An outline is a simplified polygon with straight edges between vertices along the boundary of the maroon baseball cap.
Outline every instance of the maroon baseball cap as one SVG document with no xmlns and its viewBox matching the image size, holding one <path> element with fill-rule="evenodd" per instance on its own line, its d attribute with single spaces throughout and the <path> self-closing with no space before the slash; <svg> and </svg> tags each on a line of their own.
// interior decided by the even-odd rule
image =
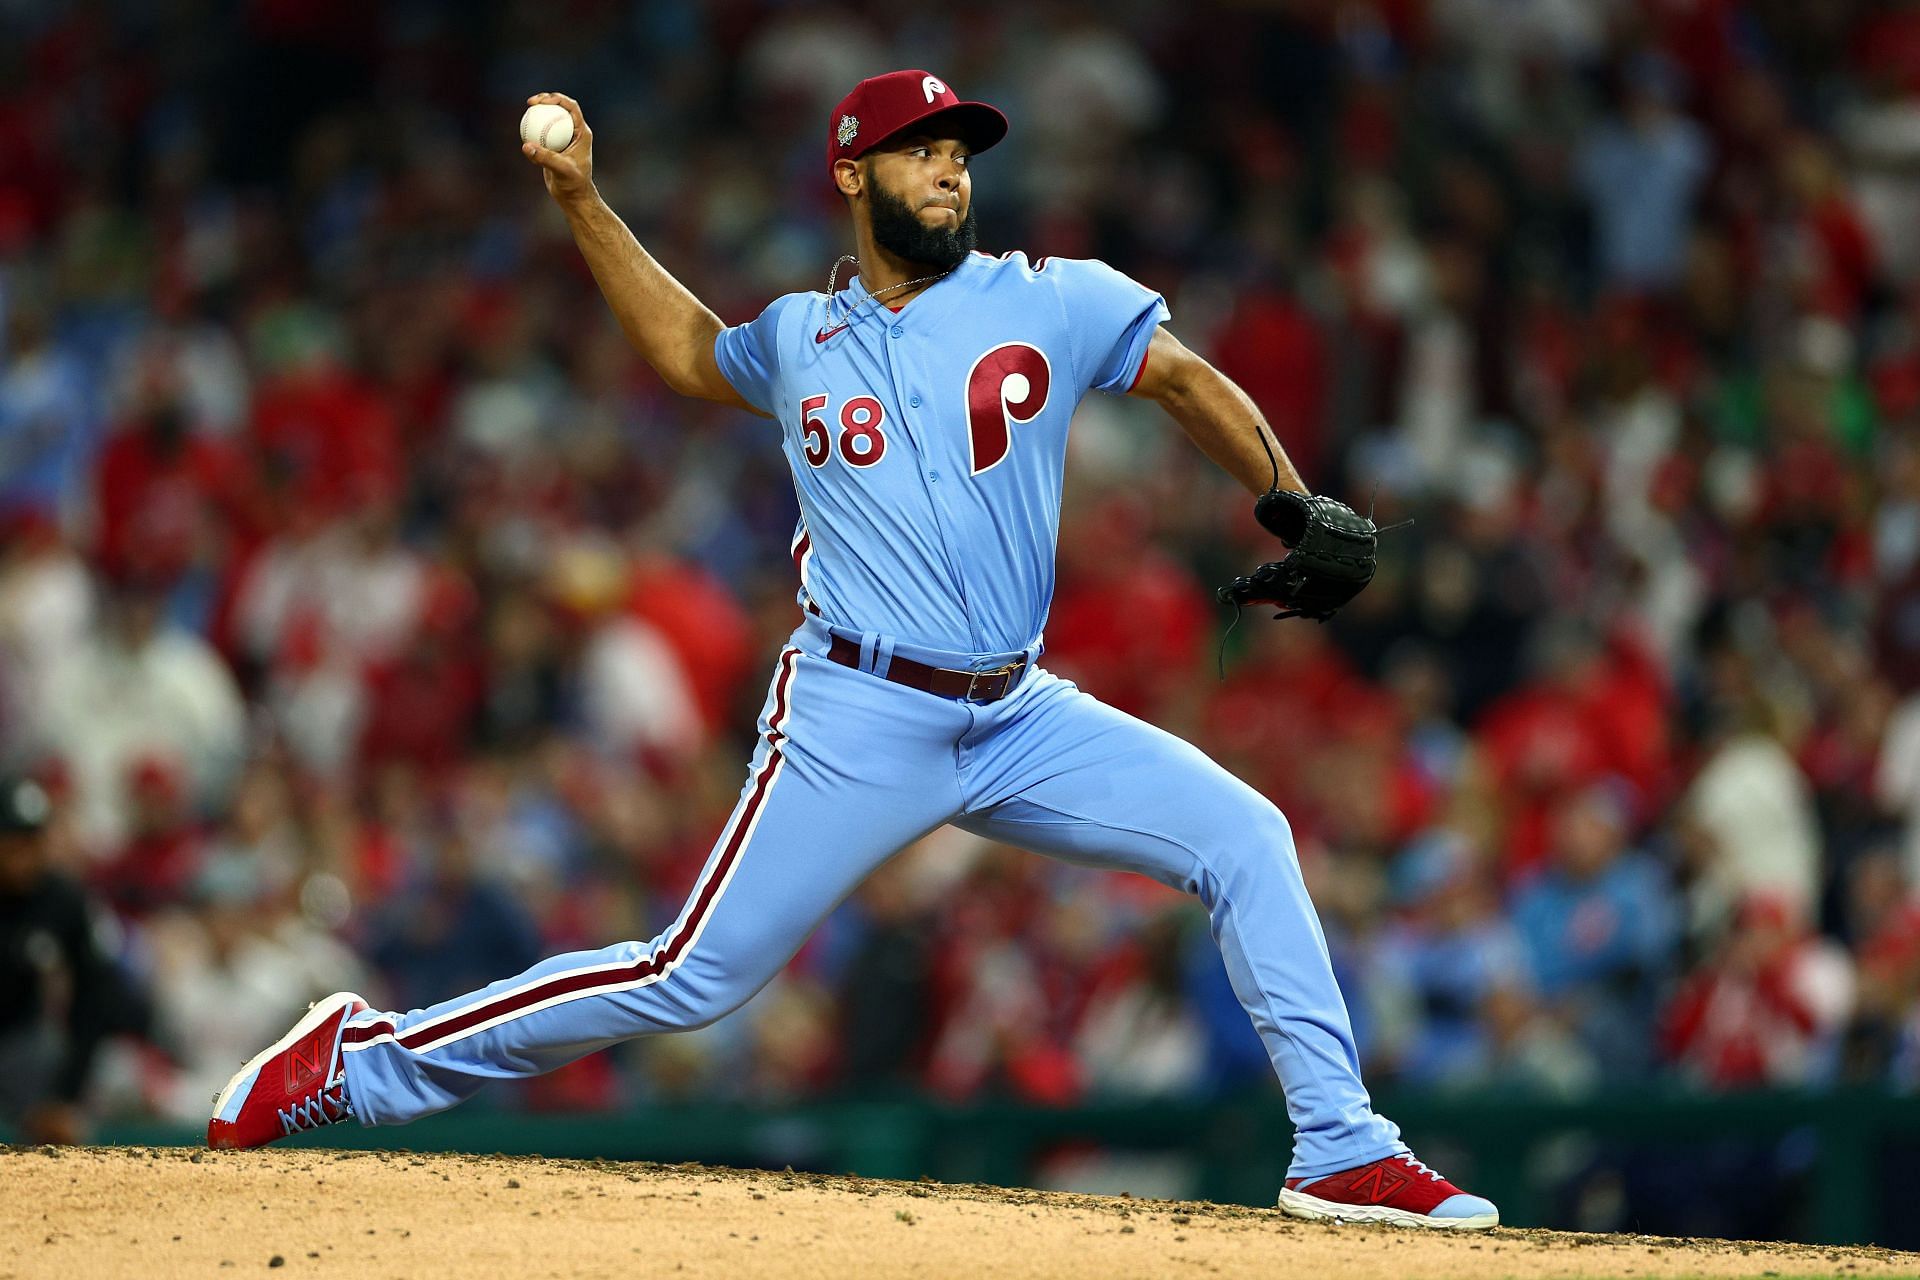
<svg viewBox="0 0 1920 1280">
<path fill-rule="evenodd" d="M 835 108 L 830 118 L 827 158 L 830 170 L 839 158 L 856 159 L 887 138 L 937 115 L 953 127 L 974 153 L 982 152 L 1003 139 L 1009 128 L 1004 114 L 987 103 L 961 100 L 941 78 L 922 70 L 898 70 L 861 81 Z"/>
</svg>

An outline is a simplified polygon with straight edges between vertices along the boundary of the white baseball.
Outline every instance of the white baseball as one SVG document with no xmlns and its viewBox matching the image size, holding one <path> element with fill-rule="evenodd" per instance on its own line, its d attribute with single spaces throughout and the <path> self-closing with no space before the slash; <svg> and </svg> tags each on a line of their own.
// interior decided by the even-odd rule
<svg viewBox="0 0 1920 1280">
<path fill-rule="evenodd" d="M 567 149 L 573 138 L 573 124 L 571 114 L 558 104 L 540 103 L 528 107 L 520 120 L 520 136 L 523 142 L 532 142 L 546 149 L 558 152 Z"/>
</svg>

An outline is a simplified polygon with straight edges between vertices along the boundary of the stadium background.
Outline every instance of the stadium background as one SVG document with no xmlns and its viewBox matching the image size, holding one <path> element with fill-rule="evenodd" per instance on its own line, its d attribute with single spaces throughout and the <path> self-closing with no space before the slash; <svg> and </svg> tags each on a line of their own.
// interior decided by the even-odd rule
<svg viewBox="0 0 1920 1280">
<path fill-rule="evenodd" d="M 49 857 L 93 894 L 109 973 L 50 983 L 40 1012 L 103 1039 L 86 1091 L 96 1126 L 202 1122 L 211 1091 L 317 994 L 352 985 L 391 1008 L 433 1002 L 560 950 L 652 934 L 673 915 L 737 789 L 769 657 L 795 620 L 791 489 L 764 422 L 676 399 L 626 350 L 512 132 L 527 92 L 564 89 L 594 125 L 600 187 L 653 253 L 729 321 L 824 278 L 849 237 L 819 167 L 826 108 L 864 74 L 921 65 L 1007 110 L 1015 129 L 975 174 L 984 249 L 1102 257 L 1168 295 L 1177 332 L 1252 392 L 1311 484 L 1416 525 L 1388 539 L 1381 578 L 1331 627 L 1247 619 L 1225 639 L 1210 587 L 1269 552 L 1241 494 L 1149 406 L 1093 396 L 1077 418 L 1047 664 L 1116 704 L 1194 739 L 1291 816 L 1375 1087 L 1443 1127 L 1450 1097 L 1601 1116 L 1608 1098 L 1766 1091 L 1787 1114 L 1910 1114 L 1920 1070 L 1920 74 L 1920 5 L 1717 0 L 1278 0 L 1232 4 L 395 3 L 14 3 L 0 15 L 0 764 L 41 777 L 57 799 Z M 749 1008 L 706 1032 L 633 1044 L 466 1108 L 596 1117 L 798 1113 L 848 1097 L 912 1107 L 1149 1105 L 1189 1119 L 1276 1089 L 1194 908 L 1152 884 L 1068 868 L 943 832 L 879 873 Z M 1576 1135 L 1556 1149 L 1544 1221 L 1794 1233 L 1820 1134 L 1753 1123 L 1682 1155 Z M 1205 1181 L 1194 1148 L 1148 1160 L 1065 1141 L 1016 1170 L 1022 1178 L 1181 1192 Z"/>
</svg>

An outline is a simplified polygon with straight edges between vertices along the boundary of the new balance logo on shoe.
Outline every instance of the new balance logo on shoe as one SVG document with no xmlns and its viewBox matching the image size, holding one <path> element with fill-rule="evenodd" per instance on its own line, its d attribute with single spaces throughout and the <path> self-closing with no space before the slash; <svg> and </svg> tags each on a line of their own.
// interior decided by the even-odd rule
<svg viewBox="0 0 1920 1280">
<path fill-rule="evenodd" d="M 285 1088 L 290 1093 L 298 1093 L 324 1070 L 324 1060 L 331 1052 L 331 1042 L 324 1042 L 318 1036 L 289 1048 L 285 1064 Z"/>
<path fill-rule="evenodd" d="M 1406 1177 L 1390 1173 L 1382 1166 L 1376 1165 L 1349 1185 L 1349 1190 L 1355 1198 L 1364 1197 L 1369 1204 L 1379 1204 L 1391 1197 L 1411 1180 Z"/>
</svg>

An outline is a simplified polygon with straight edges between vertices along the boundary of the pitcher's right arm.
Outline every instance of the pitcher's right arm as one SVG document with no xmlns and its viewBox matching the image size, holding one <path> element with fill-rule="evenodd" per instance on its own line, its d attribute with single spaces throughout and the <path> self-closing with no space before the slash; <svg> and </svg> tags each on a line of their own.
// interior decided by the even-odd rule
<svg viewBox="0 0 1920 1280">
<path fill-rule="evenodd" d="M 630 343 L 674 392 L 761 412 L 742 398 L 720 371 L 714 355 L 715 338 L 725 326 L 717 316 L 647 253 L 624 223 L 601 198 L 592 180 L 592 134 L 576 101 L 563 94 L 543 93 L 531 96 L 527 103 L 553 103 L 567 110 L 573 118 L 574 138 L 563 151 L 552 151 L 530 141 L 522 144 L 523 155 L 542 168 L 547 190 L 567 218 L 572 234 L 604 297 Z"/>
</svg>

